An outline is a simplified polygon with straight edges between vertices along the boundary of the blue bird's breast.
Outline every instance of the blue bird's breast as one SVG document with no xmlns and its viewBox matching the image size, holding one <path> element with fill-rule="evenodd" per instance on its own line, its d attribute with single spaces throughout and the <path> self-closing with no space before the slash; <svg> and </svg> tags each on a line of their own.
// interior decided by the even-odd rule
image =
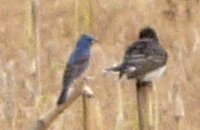
<svg viewBox="0 0 200 130">
<path fill-rule="evenodd" d="M 72 71 L 72 76 L 73 78 L 77 78 L 83 74 L 85 72 L 89 65 L 90 61 L 90 49 L 88 48 L 89 49 L 83 48 L 85 49 L 81 48 L 77 48 L 71 56 L 69 61 L 68 64 L 70 64 Z"/>
</svg>

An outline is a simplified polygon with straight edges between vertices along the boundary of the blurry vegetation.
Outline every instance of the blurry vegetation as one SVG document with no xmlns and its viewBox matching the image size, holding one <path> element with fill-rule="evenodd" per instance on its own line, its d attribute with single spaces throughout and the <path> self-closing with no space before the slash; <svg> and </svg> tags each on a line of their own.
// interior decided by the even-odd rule
<svg viewBox="0 0 200 130">
<path fill-rule="evenodd" d="M 174 84 L 178 81 L 180 88 L 181 94 L 178 98 L 178 104 L 183 104 L 185 112 L 179 127 L 183 130 L 199 130 L 200 126 L 199 103 L 200 96 L 199 95 L 200 89 L 199 85 L 200 69 L 200 50 L 200 0 L 194 0 L 189 1 L 185 0 L 144 0 L 126 1 L 122 0 L 112 1 L 103 0 L 99 1 L 68 0 L 42 1 L 41 6 L 40 37 L 41 43 L 40 47 L 41 89 L 40 97 L 38 97 L 39 92 L 37 82 L 36 70 L 37 70 L 35 57 L 37 48 L 33 41 L 33 24 L 31 0 L 14 0 L 12 1 L 2 0 L 0 7 L 0 16 L 1 20 L 0 35 L 0 64 L 1 68 L 0 73 L 0 108 L 0 119 L 1 129 L 5 129 L 26 130 L 29 126 L 38 116 L 47 111 L 55 103 L 62 86 L 62 75 L 66 60 L 74 46 L 79 35 L 84 32 L 90 32 L 99 38 L 99 44 L 94 46 L 91 68 L 86 73 L 95 77 L 95 79 L 89 83 L 94 91 L 97 104 L 95 111 L 100 111 L 97 115 L 105 129 L 115 130 L 120 106 L 123 111 L 123 130 L 138 130 L 138 125 L 135 89 L 132 82 L 126 80 L 121 87 L 121 91 L 123 95 L 122 103 L 119 106 L 118 90 L 118 83 L 115 79 L 115 75 L 106 75 L 102 74 L 102 69 L 118 62 L 121 60 L 125 49 L 133 40 L 137 39 L 138 30 L 145 26 L 151 26 L 157 30 L 162 45 L 168 50 L 170 57 L 168 65 L 168 69 L 164 77 L 156 83 L 159 100 L 158 103 L 160 125 L 159 126 L 160 130 L 176 130 L 175 114 L 174 89 Z M 62 130 L 66 129 L 73 130 L 83 130 L 83 119 L 82 100 L 78 99 L 48 130 Z M 11 72 L 7 67 L 11 60 L 14 62 L 13 66 L 15 81 L 6 74 Z M 11 97 L 12 110 L 8 112 L 6 105 L 5 95 Z M 5 91 L 13 87 L 14 84 L 15 88 L 15 95 Z M 6 125 L 9 121 L 13 122 L 11 127 Z M 180 103 L 180 96 L 183 103 Z M 9 82 L 9 86 L 4 84 Z M 5 74 L 8 81 L 5 80 Z M 40 102 L 37 106 L 38 99 Z"/>
</svg>

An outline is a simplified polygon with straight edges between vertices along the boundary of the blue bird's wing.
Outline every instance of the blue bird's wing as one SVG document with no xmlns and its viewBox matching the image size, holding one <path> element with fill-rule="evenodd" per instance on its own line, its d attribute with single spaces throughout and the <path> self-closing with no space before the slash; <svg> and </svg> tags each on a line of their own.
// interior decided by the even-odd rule
<svg viewBox="0 0 200 130">
<path fill-rule="evenodd" d="M 72 63 L 73 68 L 72 66 L 73 70 L 72 74 L 73 72 L 73 77 L 76 78 L 80 76 L 81 76 L 82 72 L 83 74 L 84 72 L 87 68 L 89 65 L 89 60 L 90 56 L 88 55 L 84 55 L 80 57 L 79 58 L 73 65 Z"/>
<path fill-rule="evenodd" d="M 61 93 L 57 103 L 58 105 L 64 103 L 66 99 L 68 91 L 68 90 L 75 79 L 81 76 L 88 67 L 89 66 L 90 56 L 90 49 L 92 42 L 90 39 L 88 41 L 88 37 L 84 37 L 79 40 L 75 49 L 72 53 L 67 63 L 67 64 L 64 75 L 63 80 L 63 89 Z"/>
<path fill-rule="evenodd" d="M 64 74 L 63 79 L 63 89 L 61 93 L 58 101 L 57 104 L 61 104 L 64 103 L 64 102 L 66 99 L 67 94 L 70 87 L 74 80 L 80 76 L 81 76 L 88 66 L 89 62 L 89 56 L 85 56 L 87 55 L 80 57 L 78 61 L 73 64 L 67 64 Z"/>
</svg>

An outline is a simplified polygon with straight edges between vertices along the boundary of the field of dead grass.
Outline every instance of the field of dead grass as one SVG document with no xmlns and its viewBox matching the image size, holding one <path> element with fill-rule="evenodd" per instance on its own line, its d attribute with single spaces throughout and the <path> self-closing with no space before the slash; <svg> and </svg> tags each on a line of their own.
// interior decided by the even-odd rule
<svg viewBox="0 0 200 130">
<path fill-rule="evenodd" d="M 92 15 L 88 14 L 88 7 L 83 0 L 47 0 L 41 2 L 41 12 L 40 35 L 41 40 L 40 55 L 41 64 L 40 68 L 41 76 L 41 87 L 38 87 L 37 78 L 37 69 L 35 56 L 37 52 L 36 46 L 31 40 L 32 33 L 31 32 L 31 2 L 26 0 L 14 0 L 10 1 L 4 0 L 0 0 L 0 82 L 0 129 L 5 130 L 26 130 L 35 119 L 40 115 L 47 112 L 55 103 L 61 88 L 62 76 L 66 61 L 69 55 L 72 50 L 79 35 L 88 29 L 93 34 L 99 38 L 99 44 L 94 46 L 93 50 L 92 65 L 86 74 L 95 77 L 89 84 L 95 93 L 96 107 L 96 113 L 103 123 L 102 124 L 105 130 L 113 130 L 117 129 L 132 130 L 138 130 L 138 124 L 135 88 L 133 81 L 124 81 L 121 85 L 122 94 L 118 94 L 119 84 L 115 75 L 106 75 L 102 73 L 103 69 L 121 61 L 125 49 L 132 41 L 137 39 L 138 31 L 145 26 L 152 26 L 158 33 L 161 44 L 166 48 L 169 53 L 168 71 L 156 84 L 158 91 L 159 100 L 160 130 L 176 130 L 175 117 L 176 108 L 174 104 L 174 86 L 179 86 L 181 90 L 179 95 L 183 101 L 184 111 L 184 117 L 181 126 L 181 130 L 200 130 L 200 112 L 199 108 L 200 92 L 199 82 L 200 72 L 200 7 L 200 0 L 188 0 L 139 0 L 129 1 L 119 0 L 115 1 L 109 0 L 91 0 L 92 10 Z M 80 97 L 72 106 L 68 109 L 51 125 L 50 130 L 82 130 L 83 118 L 82 101 Z M 85 23 L 86 19 L 85 15 L 90 15 L 89 22 Z"/>
</svg>

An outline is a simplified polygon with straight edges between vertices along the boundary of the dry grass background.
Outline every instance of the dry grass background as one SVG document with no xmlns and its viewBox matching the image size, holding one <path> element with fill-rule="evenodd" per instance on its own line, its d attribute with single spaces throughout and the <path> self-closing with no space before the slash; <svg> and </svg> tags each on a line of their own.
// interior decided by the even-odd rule
<svg viewBox="0 0 200 130">
<path fill-rule="evenodd" d="M 133 40 L 137 39 L 137 35 L 140 28 L 150 25 L 157 30 L 161 43 L 168 51 L 170 56 L 168 64 L 168 70 L 164 77 L 156 83 L 159 95 L 160 130 L 175 130 L 175 120 L 174 115 L 175 111 L 173 94 L 174 86 L 180 86 L 185 110 L 185 116 L 180 130 L 200 130 L 200 102 L 199 104 L 200 94 L 199 80 L 200 74 L 200 67 L 199 63 L 200 59 L 200 0 L 136 0 L 132 1 L 116 0 L 118 1 L 111 0 L 91 1 L 92 7 L 92 16 L 86 26 L 83 22 L 88 20 L 82 15 L 88 15 L 86 6 L 83 0 L 47 0 L 41 2 L 41 21 L 40 26 L 41 48 L 41 88 L 37 87 L 36 62 L 35 58 L 36 52 L 36 46 L 31 40 L 32 35 L 31 28 L 32 21 L 30 16 L 31 12 L 31 2 L 26 0 L 0 0 L 0 81 L 0 129 L 5 130 L 26 130 L 35 119 L 40 115 L 47 112 L 55 103 L 61 88 L 62 75 L 66 60 L 71 52 L 80 33 L 88 29 L 99 38 L 99 44 L 94 46 L 93 50 L 92 65 L 86 74 L 96 77 L 89 84 L 95 92 L 95 106 L 98 118 L 102 118 L 104 130 L 113 130 L 117 129 L 132 130 L 137 130 L 138 126 L 136 98 L 134 82 L 130 81 L 124 81 L 121 85 L 123 95 L 119 95 L 119 84 L 116 79 L 118 77 L 114 75 L 106 75 L 101 72 L 104 68 L 120 61 L 123 55 L 124 50 Z M 83 122 L 82 100 L 80 98 L 56 120 L 49 129 L 52 130 L 62 130 L 66 129 L 73 130 L 81 130 Z"/>
</svg>

